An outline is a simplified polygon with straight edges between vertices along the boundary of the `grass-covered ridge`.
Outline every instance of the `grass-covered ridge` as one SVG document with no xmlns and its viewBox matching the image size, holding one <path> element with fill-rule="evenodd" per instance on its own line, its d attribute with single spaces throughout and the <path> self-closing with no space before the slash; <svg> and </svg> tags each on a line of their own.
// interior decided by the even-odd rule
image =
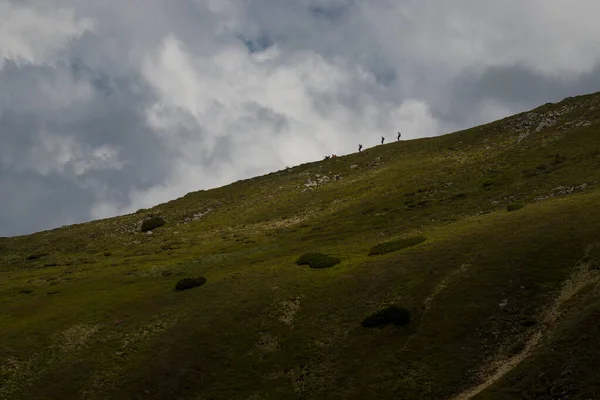
<svg viewBox="0 0 600 400">
<path fill-rule="evenodd" d="M 354 399 L 387 398 L 421 399 L 514 398 L 594 398 L 600 393 L 596 339 L 600 329 L 600 206 L 600 94 L 572 98 L 472 129 L 438 137 L 393 143 L 346 156 L 302 165 L 208 191 L 200 191 L 138 213 L 14 238 L 0 238 L 0 399 Z M 316 252 L 343 260 L 331 268 L 307 268 L 296 265 L 299 255 Z M 392 322 L 379 329 L 366 329 L 360 323 L 392 303 L 409 313 L 390 313 Z M 173 290 L 185 277 L 202 277 L 193 290 Z M 371 249 L 384 243 L 396 249 L 381 256 L 368 256 Z M 143 223 L 158 215 L 165 224 L 143 233 Z M 427 238 L 415 245 L 398 247 L 403 238 Z"/>
</svg>

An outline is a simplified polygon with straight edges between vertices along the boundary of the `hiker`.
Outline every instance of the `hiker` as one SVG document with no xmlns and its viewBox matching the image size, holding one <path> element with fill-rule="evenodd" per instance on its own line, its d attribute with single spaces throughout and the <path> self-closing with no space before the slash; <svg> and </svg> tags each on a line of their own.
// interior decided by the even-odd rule
<svg viewBox="0 0 600 400">
<path fill-rule="evenodd" d="M 398 131 L 397 140 L 398 141 L 399 141 L 401 137 L 401 133 L 399 132 Z"/>
<path fill-rule="evenodd" d="M 385 138 L 382 136 L 381 139 L 381 143 L 383 146 Z"/>
<path fill-rule="evenodd" d="M 358 151 L 361 152 L 362 150 L 362 146 L 363 148 L 362 144 L 359 144 Z"/>
</svg>

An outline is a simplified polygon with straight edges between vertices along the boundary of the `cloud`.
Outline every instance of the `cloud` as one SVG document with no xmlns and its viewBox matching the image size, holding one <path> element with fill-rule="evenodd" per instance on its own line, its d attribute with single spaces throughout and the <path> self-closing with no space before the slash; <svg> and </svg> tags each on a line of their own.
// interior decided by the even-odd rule
<svg viewBox="0 0 600 400">
<path fill-rule="evenodd" d="M 3 2 L 0 6 L 0 60 L 5 59 L 20 63 L 42 64 L 56 62 L 60 53 L 69 43 L 73 39 L 81 36 L 86 31 L 94 29 L 94 21 L 88 18 L 76 19 L 73 10 L 65 9 L 45 10 L 41 11 L 23 6 L 18 6 L 11 3 Z"/>
<path fill-rule="evenodd" d="M 596 90 L 600 82 L 599 26 L 594 19 L 600 5 L 590 0 L 561 1 L 557 0 L 506 1 L 378 0 L 363 2 L 352 0 L 185 0 L 178 2 L 147 0 L 88 2 L 81 0 L 0 1 L 0 176 L 3 192 L 13 194 L 15 201 L 1 194 L 0 235 L 11 235 L 133 211 L 178 197 L 192 190 L 209 188 L 334 154 L 355 152 L 357 144 L 376 145 L 382 135 L 392 138 L 399 129 L 406 139 L 435 135 L 475 125 L 563 97 Z"/>
</svg>

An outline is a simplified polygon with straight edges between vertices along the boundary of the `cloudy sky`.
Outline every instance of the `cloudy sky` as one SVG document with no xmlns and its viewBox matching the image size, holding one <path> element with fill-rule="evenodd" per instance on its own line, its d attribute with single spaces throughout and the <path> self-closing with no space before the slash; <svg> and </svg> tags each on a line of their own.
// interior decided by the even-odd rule
<svg viewBox="0 0 600 400">
<path fill-rule="evenodd" d="M 600 2 L 594 0 L 229 0 L 0 0 L 0 236 L 11 236 L 130 212 L 176 198 L 190 191 L 209 188 L 321 158 L 326 154 L 355 152 L 358 142 L 367 147 L 376 145 L 383 134 L 391 140 L 398 129 L 406 139 L 437 135 L 483 123 L 569 96 L 600 90 Z"/>
</svg>

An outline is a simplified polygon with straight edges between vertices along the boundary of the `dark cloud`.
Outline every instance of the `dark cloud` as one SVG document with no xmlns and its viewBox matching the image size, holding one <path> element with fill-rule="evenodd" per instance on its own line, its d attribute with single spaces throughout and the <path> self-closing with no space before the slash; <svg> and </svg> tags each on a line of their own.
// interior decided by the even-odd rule
<svg viewBox="0 0 600 400">
<path fill-rule="evenodd" d="M 269 37 L 265 35 L 260 35 L 253 39 L 246 37 L 242 34 L 238 34 L 237 36 L 247 48 L 250 53 L 254 53 L 261 52 L 267 49 L 273 45 L 273 41 Z"/>
<path fill-rule="evenodd" d="M 53 66 L 22 65 L 6 62 L 0 73 L 0 133 L 0 173 L 3 210 L 1 213 L 0 235 L 21 234 L 69 223 L 91 219 L 90 206 L 99 199 L 125 205 L 129 202 L 128 192 L 133 188 L 146 188 L 160 183 L 172 159 L 160 141 L 148 131 L 144 108 L 152 98 L 152 92 L 136 77 L 113 78 L 103 71 L 95 71 L 80 60 Z M 113 149 L 117 157 L 106 157 Z"/>
<path fill-rule="evenodd" d="M 465 71 L 453 81 L 448 91 L 440 93 L 439 101 L 431 100 L 434 116 L 443 121 L 448 125 L 460 129 L 490 121 L 490 115 L 482 111 L 482 107 L 495 105 L 500 108 L 498 117 L 533 108 L 548 102 L 557 102 L 574 95 L 594 92 L 600 90 L 600 65 L 595 66 L 591 71 L 573 76 L 547 76 L 523 65 L 489 67 L 483 71 L 471 70 Z"/>
<path fill-rule="evenodd" d="M 314 18 L 323 19 L 333 22 L 338 22 L 347 15 L 350 9 L 353 5 L 355 1 L 349 1 L 347 2 L 337 2 L 332 3 L 328 2 L 320 2 L 317 4 L 310 5 L 308 9 Z"/>
<path fill-rule="evenodd" d="M 90 219 L 89 206 L 95 199 L 93 193 L 81 189 L 73 182 L 69 182 L 54 174 L 44 177 L 34 173 L 9 171 L 0 167 L 0 184 L 3 189 L 0 193 L 0 200 L 3 210 L 0 214 L 0 236 L 25 234 L 52 227 L 86 221 Z"/>
</svg>

